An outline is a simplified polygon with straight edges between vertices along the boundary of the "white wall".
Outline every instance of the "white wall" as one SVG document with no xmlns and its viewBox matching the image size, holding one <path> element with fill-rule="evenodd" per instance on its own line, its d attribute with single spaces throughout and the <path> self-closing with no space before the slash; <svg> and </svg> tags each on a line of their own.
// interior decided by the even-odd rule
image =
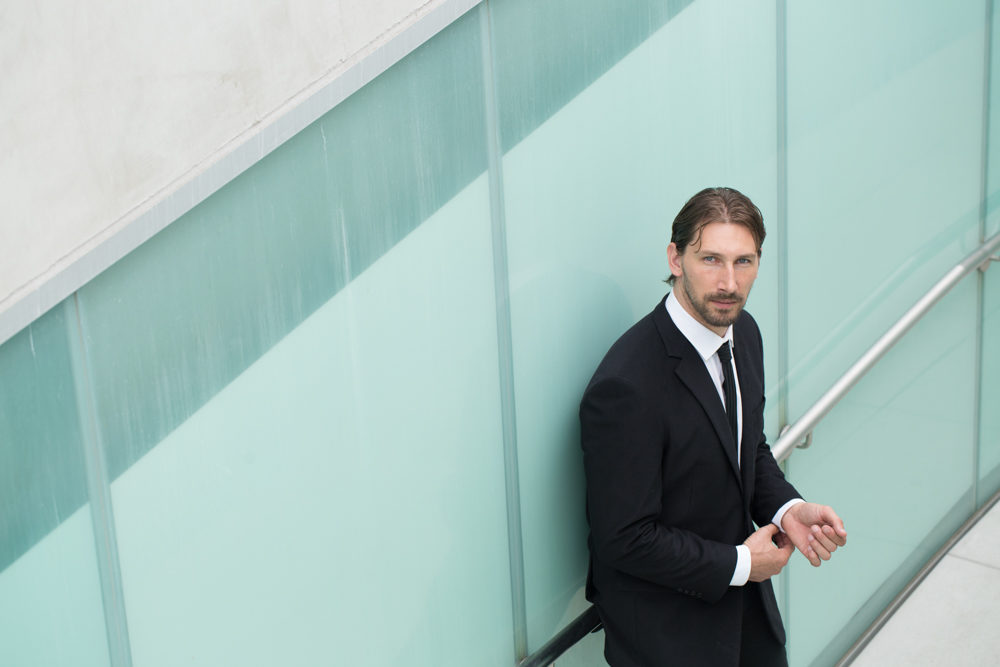
<svg viewBox="0 0 1000 667">
<path fill-rule="evenodd" d="M 184 0 L 139 3 L 123 0 L 99 2 L 3 3 L 0 7 L 0 142 L 0 319 L 32 300 L 31 315 L 8 318 L 1 341 L 80 285 L 65 281 L 54 290 L 53 280 L 105 245 L 139 216 L 240 146 L 248 138 L 329 82 L 367 62 L 367 58 L 445 5 L 463 4 L 454 0 L 261 0 Z M 92 261 L 88 276 L 106 267 Z"/>
</svg>

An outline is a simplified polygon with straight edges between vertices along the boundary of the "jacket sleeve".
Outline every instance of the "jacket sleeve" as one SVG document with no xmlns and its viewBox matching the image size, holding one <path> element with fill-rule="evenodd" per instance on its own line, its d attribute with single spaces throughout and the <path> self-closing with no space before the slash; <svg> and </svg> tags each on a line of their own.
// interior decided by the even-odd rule
<svg viewBox="0 0 1000 667">
<path fill-rule="evenodd" d="M 790 500 L 802 497 L 797 491 L 785 478 L 783 473 L 774 458 L 769 446 L 762 437 L 756 451 L 756 469 L 755 492 L 751 504 L 751 516 L 755 523 L 760 526 L 770 523 L 778 509 Z"/>
<path fill-rule="evenodd" d="M 663 454 L 667 433 L 662 412 L 644 392 L 638 392 L 631 382 L 619 377 L 595 378 L 585 393 L 580 410 L 581 434 L 587 489 L 588 518 L 590 523 L 592 557 L 609 567 L 634 577 L 712 602 L 719 600 L 726 592 L 735 569 L 737 556 L 735 546 L 705 539 L 692 532 L 662 523 L 663 471 Z"/>
<path fill-rule="evenodd" d="M 758 435 L 758 443 L 754 451 L 755 467 L 754 493 L 750 505 L 751 518 L 759 527 L 770 522 L 777 511 L 788 501 L 801 496 L 787 480 L 774 458 L 763 432 Z M 764 424 L 764 401 L 762 399 L 753 423 Z M 758 350 L 762 350 L 763 345 L 759 329 L 753 321 Z M 761 358 L 760 365 L 761 385 L 763 388 L 763 363 Z"/>
</svg>

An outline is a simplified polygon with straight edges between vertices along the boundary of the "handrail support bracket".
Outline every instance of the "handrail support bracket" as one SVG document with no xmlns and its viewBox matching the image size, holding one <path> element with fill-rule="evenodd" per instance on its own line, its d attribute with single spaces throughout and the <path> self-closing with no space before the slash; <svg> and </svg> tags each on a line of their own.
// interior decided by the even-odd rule
<svg viewBox="0 0 1000 667">
<path fill-rule="evenodd" d="M 794 446 L 798 449 L 807 449 L 812 445 L 813 439 L 813 431 L 809 431 L 800 442 L 799 442 Z M 791 425 L 787 424 L 782 427 L 779 433 L 779 438 L 785 434 L 791 427 Z"/>
<path fill-rule="evenodd" d="M 985 273 L 991 264 L 992 262 L 996 262 L 1000 261 L 1000 254 L 996 255 L 988 256 L 977 268 L 981 273 Z"/>
</svg>

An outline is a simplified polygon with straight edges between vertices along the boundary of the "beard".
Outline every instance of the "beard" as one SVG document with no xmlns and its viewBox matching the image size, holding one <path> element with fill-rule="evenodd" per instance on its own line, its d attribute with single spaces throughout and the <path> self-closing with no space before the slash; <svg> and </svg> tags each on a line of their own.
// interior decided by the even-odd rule
<svg viewBox="0 0 1000 667">
<path fill-rule="evenodd" d="M 734 323 L 742 311 L 745 301 L 745 297 L 737 292 L 730 293 L 720 292 L 705 295 L 700 298 L 692 292 L 687 282 L 681 279 L 681 286 L 689 303 L 703 321 L 712 326 L 721 327 L 728 327 Z M 719 310 L 710 302 L 714 299 L 721 299 L 736 302 L 732 309 L 724 312 Z"/>
</svg>

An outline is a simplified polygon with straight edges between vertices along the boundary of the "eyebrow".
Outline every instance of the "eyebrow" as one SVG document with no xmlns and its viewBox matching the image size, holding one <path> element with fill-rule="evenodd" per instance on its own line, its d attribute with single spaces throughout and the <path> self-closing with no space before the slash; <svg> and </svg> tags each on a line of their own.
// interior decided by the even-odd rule
<svg viewBox="0 0 1000 667">
<path fill-rule="evenodd" d="M 700 248 L 693 251 L 695 254 L 704 255 L 711 255 L 722 256 L 725 254 L 721 252 L 709 249 Z M 756 252 L 750 252 L 752 253 L 741 254 L 734 257 L 737 259 L 749 258 L 753 258 L 758 256 Z"/>
</svg>

